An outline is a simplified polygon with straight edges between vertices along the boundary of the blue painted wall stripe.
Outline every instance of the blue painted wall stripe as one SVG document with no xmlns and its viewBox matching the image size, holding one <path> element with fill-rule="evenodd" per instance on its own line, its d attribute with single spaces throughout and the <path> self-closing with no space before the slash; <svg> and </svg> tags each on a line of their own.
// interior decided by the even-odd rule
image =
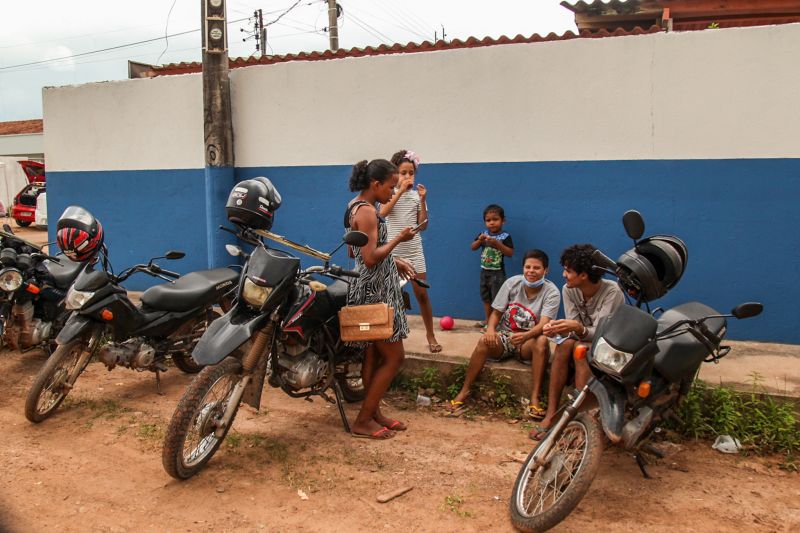
<svg viewBox="0 0 800 533">
<path fill-rule="evenodd" d="M 483 313 L 478 294 L 479 256 L 468 248 L 472 239 L 483 227 L 481 212 L 487 203 L 500 203 L 507 212 L 506 228 L 514 238 L 517 253 L 507 264 L 508 275 L 518 272 L 523 251 L 537 246 L 551 256 L 550 279 L 562 285 L 558 258 L 563 248 L 577 242 L 591 242 L 613 257 L 631 247 L 620 222 L 622 212 L 636 208 L 645 216 L 648 234 L 671 233 L 684 239 L 689 249 L 689 264 L 682 282 L 656 305 L 666 307 L 690 300 L 700 300 L 724 312 L 745 300 L 760 300 L 766 305 L 763 316 L 730 325 L 731 338 L 800 343 L 794 312 L 794 284 L 800 274 L 800 240 L 794 228 L 800 227 L 800 211 L 794 206 L 800 194 L 800 159 L 742 159 L 738 160 L 676 160 L 430 164 L 421 166 L 418 181 L 429 188 L 430 228 L 423 234 L 435 313 L 475 319 Z M 106 226 L 114 264 L 124 266 L 169 248 L 184 248 L 189 255 L 180 263 L 182 272 L 205 267 L 205 220 L 194 211 L 204 208 L 203 169 L 194 170 L 93 173 L 68 172 L 48 174 L 50 218 L 55 220 L 67 204 L 78 203 L 97 213 Z M 322 250 L 334 248 L 341 237 L 343 208 L 353 195 L 347 188 L 350 166 L 315 166 L 307 167 L 236 168 L 236 180 L 263 175 L 273 180 L 283 197 L 283 205 L 276 215 L 275 232 Z M 343 251 L 335 259 L 344 265 L 348 261 Z"/>
</svg>

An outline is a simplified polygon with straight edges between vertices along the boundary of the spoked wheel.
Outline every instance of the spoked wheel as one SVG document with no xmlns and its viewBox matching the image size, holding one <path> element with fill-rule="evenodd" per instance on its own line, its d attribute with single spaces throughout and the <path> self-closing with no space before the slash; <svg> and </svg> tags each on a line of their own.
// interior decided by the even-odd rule
<svg viewBox="0 0 800 533">
<path fill-rule="evenodd" d="M 205 367 L 190 384 L 178 405 L 169 423 L 162 452 L 162 463 L 168 474 L 177 479 L 187 479 L 199 472 L 211 458 L 223 441 L 233 422 L 238 404 L 228 425 L 221 426 L 221 420 L 230 402 L 235 385 L 242 379 L 240 361 L 232 357 L 228 357 L 218 364 Z"/>
<path fill-rule="evenodd" d="M 205 366 L 197 364 L 191 356 L 191 354 L 198 342 L 207 329 L 211 322 L 221 316 L 217 311 L 209 309 L 206 314 L 195 319 L 183 329 L 187 332 L 180 341 L 173 344 L 176 348 L 180 348 L 180 350 L 171 353 L 171 357 L 176 367 L 185 373 L 194 374 L 199 373 Z"/>
<path fill-rule="evenodd" d="M 559 523 L 575 508 L 587 491 L 599 469 L 603 443 L 601 429 L 596 419 L 584 412 L 566 425 L 542 467 L 532 464 L 535 450 L 528 456 L 517 477 L 510 502 L 510 511 L 513 524 L 521 531 L 530 532 L 539 532 L 547 530 Z"/>
<path fill-rule="evenodd" d="M 361 374 L 361 362 L 348 361 L 344 366 L 343 372 L 336 374 L 336 379 L 341 389 L 344 400 L 349 403 L 358 402 L 363 400 L 365 396 L 365 391 Z"/>
<path fill-rule="evenodd" d="M 27 397 L 25 407 L 25 416 L 30 422 L 38 423 L 49 417 L 58 407 L 70 391 L 78 375 L 71 380 L 70 378 L 79 363 L 82 353 L 87 349 L 87 342 L 80 338 L 64 345 L 59 346 L 47 360 L 36 377 Z"/>
</svg>

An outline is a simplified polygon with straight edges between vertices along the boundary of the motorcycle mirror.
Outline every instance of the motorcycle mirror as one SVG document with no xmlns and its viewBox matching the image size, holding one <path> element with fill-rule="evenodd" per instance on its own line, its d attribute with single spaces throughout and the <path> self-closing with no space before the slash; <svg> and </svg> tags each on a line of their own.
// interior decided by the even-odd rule
<svg viewBox="0 0 800 533">
<path fill-rule="evenodd" d="M 344 235 L 343 240 L 347 245 L 358 247 L 362 247 L 366 245 L 369 239 L 365 233 L 358 231 L 349 231 Z"/>
<path fill-rule="evenodd" d="M 748 318 L 759 315 L 763 310 L 763 304 L 756 302 L 747 302 L 739 305 L 732 310 L 731 314 L 738 319 Z"/>
<path fill-rule="evenodd" d="M 240 247 L 230 244 L 226 244 L 225 246 L 226 250 L 231 256 L 236 257 L 242 255 L 242 250 Z"/>
<path fill-rule="evenodd" d="M 622 219 L 625 230 L 628 236 L 635 241 L 642 237 L 645 229 L 643 217 L 637 210 L 630 210 L 625 212 Z"/>
<path fill-rule="evenodd" d="M 180 251 L 171 250 L 166 253 L 164 257 L 169 260 L 176 260 L 185 257 L 185 253 L 181 251 Z"/>
</svg>

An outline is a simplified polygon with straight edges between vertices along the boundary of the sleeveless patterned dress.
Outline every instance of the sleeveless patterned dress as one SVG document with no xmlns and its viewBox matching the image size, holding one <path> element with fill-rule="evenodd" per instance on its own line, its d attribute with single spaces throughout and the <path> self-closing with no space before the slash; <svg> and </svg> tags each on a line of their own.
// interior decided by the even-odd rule
<svg viewBox="0 0 800 533">
<path fill-rule="evenodd" d="M 355 305 L 379 303 L 385 303 L 394 309 L 393 335 L 385 342 L 396 342 L 407 337 L 409 330 L 405 314 L 399 282 L 399 274 L 392 254 L 370 269 L 364 263 L 360 248 L 352 247 L 356 266 L 355 270 L 360 273 L 360 277 L 351 282 L 348 297 L 348 305 Z M 384 245 L 387 241 L 387 230 L 385 221 L 378 216 L 378 246 Z M 368 204 L 360 200 L 349 207 L 350 217 L 346 216 L 345 227 L 350 230 L 350 221 L 358 209 Z M 351 342 L 349 346 L 365 347 L 369 342 Z"/>
</svg>

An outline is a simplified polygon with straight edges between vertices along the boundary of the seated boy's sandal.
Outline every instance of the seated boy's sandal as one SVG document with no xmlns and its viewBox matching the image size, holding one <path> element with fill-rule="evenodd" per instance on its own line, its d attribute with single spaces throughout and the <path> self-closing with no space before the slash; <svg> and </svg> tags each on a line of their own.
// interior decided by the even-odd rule
<svg viewBox="0 0 800 533">
<path fill-rule="evenodd" d="M 377 341 L 386 340 L 393 336 L 394 309 L 384 303 L 348 306 L 341 309 L 338 313 L 341 339 L 346 342 Z"/>
</svg>

